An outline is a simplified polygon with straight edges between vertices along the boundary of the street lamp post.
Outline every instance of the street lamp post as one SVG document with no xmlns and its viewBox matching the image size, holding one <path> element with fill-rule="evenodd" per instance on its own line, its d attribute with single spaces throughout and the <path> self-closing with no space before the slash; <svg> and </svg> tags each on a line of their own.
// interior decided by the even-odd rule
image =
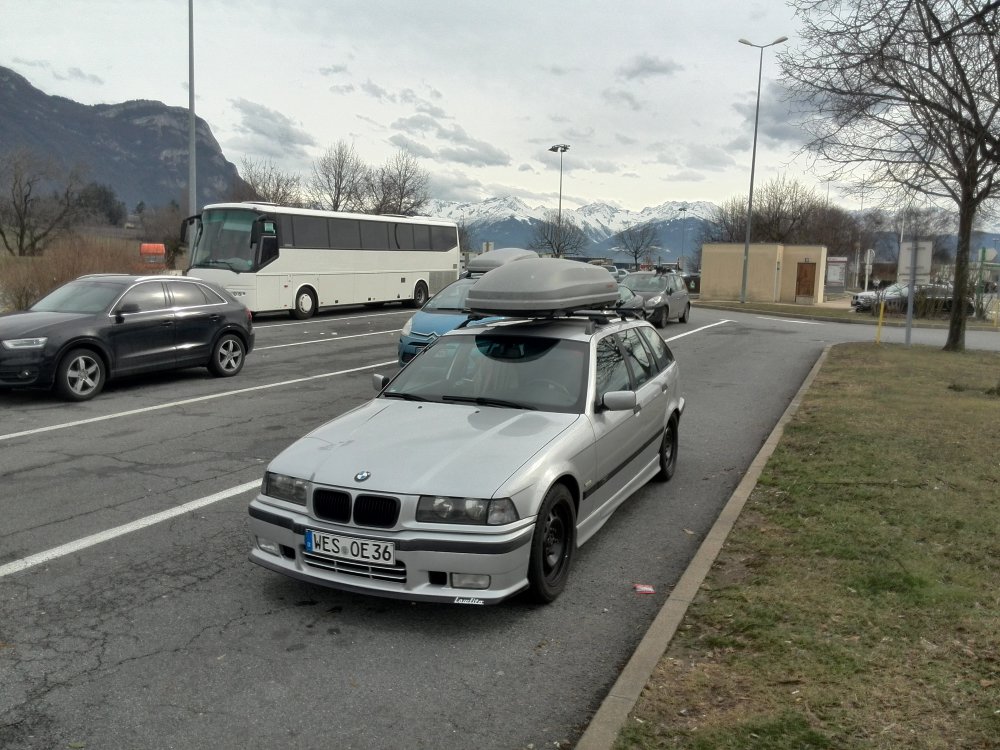
<svg viewBox="0 0 1000 750">
<path fill-rule="evenodd" d="M 745 304 L 746 298 L 749 252 L 749 248 L 751 236 L 752 208 L 754 178 L 759 112 L 760 95 L 762 75 L 763 49 L 787 41 L 788 37 L 782 36 L 767 45 L 757 45 L 743 38 L 737 40 L 742 44 L 758 48 L 760 52 L 757 92 L 755 114 L 749 194 L 748 202 L 746 235 L 743 260 L 740 302 Z"/>
<path fill-rule="evenodd" d="M 685 255 L 686 251 L 686 215 L 689 207 L 686 203 L 679 208 L 682 215 L 682 244 L 680 257 L 681 265 L 686 264 L 686 259 Z"/>
<path fill-rule="evenodd" d="M 558 152 L 560 157 L 559 186 L 559 193 L 557 219 L 557 242 L 558 244 L 556 248 L 557 254 L 561 254 L 561 205 L 562 187 L 563 165 L 563 154 L 569 149 L 569 145 L 563 144 L 556 144 L 547 149 L 552 152 Z"/>
<path fill-rule="evenodd" d="M 189 159 L 188 200 L 188 215 L 193 217 L 197 212 L 198 204 L 197 200 L 196 169 L 196 128 L 194 74 L 194 33 L 193 10 L 193 0 L 189 0 L 188 7 L 189 15 Z"/>
</svg>

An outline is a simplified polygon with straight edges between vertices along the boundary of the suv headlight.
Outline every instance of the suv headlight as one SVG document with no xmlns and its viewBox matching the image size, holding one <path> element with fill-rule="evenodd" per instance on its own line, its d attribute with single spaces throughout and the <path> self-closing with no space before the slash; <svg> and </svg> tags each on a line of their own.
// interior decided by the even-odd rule
<svg viewBox="0 0 1000 750">
<path fill-rule="evenodd" d="M 412 327 L 412 317 L 406 321 L 401 330 L 400 335 L 404 337 L 410 335 Z"/>
<path fill-rule="evenodd" d="M 21 350 L 40 349 L 44 347 L 47 341 L 47 337 L 32 337 L 34 338 L 11 339 L 0 341 L 5 349 L 12 350 Z"/>
<path fill-rule="evenodd" d="M 663 301 L 663 296 L 660 294 L 658 294 L 646 300 L 646 304 L 650 306 L 659 306 Z"/>
<path fill-rule="evenodd" d="M 306 506 L 309 482 L 289 476 L 266 471 L 262 486 L 262 494 L 302 506 Z"/>
<path fill-rule="evenodd" d="M 504 525 L 518 520 L 518 515 L 511 498 L 485 499 L 438 496 L 420 496 L 416 512 L 416 520 L 421 522 L 487 525 Z"/>
</svg>

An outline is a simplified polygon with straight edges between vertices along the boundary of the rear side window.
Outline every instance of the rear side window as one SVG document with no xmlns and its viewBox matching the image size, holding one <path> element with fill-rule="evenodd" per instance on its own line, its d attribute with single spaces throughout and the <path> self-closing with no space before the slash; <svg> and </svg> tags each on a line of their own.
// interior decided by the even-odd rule
<svg viewBox="0 0 1000 750">
<path fill-rule="evenodd" d="M 665 370 L 674 360 L 672 352 L 660 336 L 651 328 L 641 327 L 637 329 L 651 349 L 660 371 Z"/>
<path fill-rule="evenodd" d="M 658 368 L 651 353 L 636 329 L 632 328 L 625 331 L 622 335 L 622 344 L 636 380 L 636 389 L 653 379 L 658 372 Z"/>
<path fill-rule="evenodd" d="M 442 251 L 449 250 L 458 245 L 457 229 L 454 227 L 431 226 L 431 237 L 432 249 L 436 251 Z"/>
<path fill-rule="evenodd" d="M 174 307 L 190 307 L 203 306 L 211 302 L 206 296 L 204 288 L 197 284 L 180 282 L 168 282 L 168 286 Z"/>
</svg>

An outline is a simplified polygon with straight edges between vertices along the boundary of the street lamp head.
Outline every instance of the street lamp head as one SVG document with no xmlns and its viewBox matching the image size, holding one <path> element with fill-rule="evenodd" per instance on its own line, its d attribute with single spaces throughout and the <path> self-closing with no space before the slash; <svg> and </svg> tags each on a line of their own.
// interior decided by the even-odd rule
<svg viewBox="0 0 1000 750">
<path fill-rule="evenodd" d="M 741 38 L 737 41 L 740 43 L 749 46 L 757 46 L 745 38 Z"/>
<path fill-rule="evenodd" d="M 551 146 L 548 150 L 552 152 L 559 152 L 561 153 L 566 151 L 569 149 L 569 145 L 563 144 L 558 144 Z"/>
<path fill-rule="evenodd" d="M 770 43 L 765 45 L 759 45 L 755 44 L 744 38 L 739 39 L 738 42 L 745 45 L 763 49 L 789 40 L 787 36 L 781 36 Z"/>
<path fill-rule="evenodd" d="M 772 42 L 769 46 L 775 45 L 789 40 L 787 36 L 782 36 Z"/>
</svg>

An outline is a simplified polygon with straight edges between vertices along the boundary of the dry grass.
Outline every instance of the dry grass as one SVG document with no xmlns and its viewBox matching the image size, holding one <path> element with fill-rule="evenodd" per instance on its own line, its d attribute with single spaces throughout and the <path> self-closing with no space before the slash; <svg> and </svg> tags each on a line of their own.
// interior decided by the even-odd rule
<svg viewBox="0 0 1000 750">
<path fill-rule="evenodd" d="M 989 353 L 951 354 L 931 349 L 852 344 L 835 347 L 768 465 L 736 528 L 618 740 L 617 748 L 1000 748 L 1000 450 L 1000 356 Z"/>
<path fill-rule="evenodd" d="M 60 240 L 39 257 L 16 258 L 8 256 L 0 259 L 0 310 L 17 310 L 24 309 L 52 289 L 83 274 L 109 272 L 134 273 L 138 268 L 138 242 L 131 239 L 107 237 L 92 237 L 70 236 Z"/>
</svg>

